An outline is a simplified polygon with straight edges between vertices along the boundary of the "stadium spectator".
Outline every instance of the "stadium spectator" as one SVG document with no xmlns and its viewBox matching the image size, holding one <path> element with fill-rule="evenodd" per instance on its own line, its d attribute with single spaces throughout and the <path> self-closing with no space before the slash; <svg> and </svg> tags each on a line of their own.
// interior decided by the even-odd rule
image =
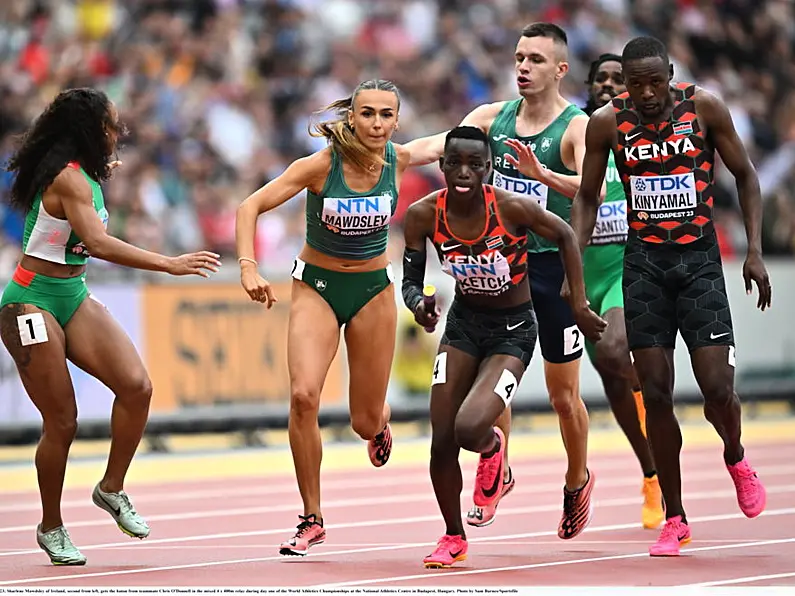
<svg viewBox="0 0 795 596">
<path fill-rule="evenodd" d="M 234 253 L 234 209 L 253 189 L 277 175 L 292 160 L 319 148 L 306 131 L 312 112 L 368 77 L 393 79 L 401 89 L 404 102 L 398 142 L 454 127 L 475 104 L 516 95 L 512 69 L 501 66 L 511 53 L 519 26 L 525 22 L 553 19 L 569 32 L 572 71 L 562 90 L 572 100 L 583 106 L 582 86 L 588 62 L 604 51 L 619 51 L 632 35 L 655 34 L 668 44 L 678 80 L 690 79 L 723 96 L 759 170 L 765 196 L 765 251 L 786 256 L 795 253 L 795 197 L 791 191 L 795 159 L 795 80 L 793 3 L 776 0 L 497 0 L 124 0 L 18 0 L 0 3 L 0 160 L 8 156 L 11 138 L 64 86 L 99 86 L 113 98 L 132 133 L 122 151 L 124 163 L 106 189 L 113 232 L 140 246 L 173 253 L 205 247 L 227 256 Z M 287 275 L 302 238 L 304 216 L 300 199 L 259 221 L 258 257 L 269 273 Z M 745 252 L 733 178 L 720 167 L 716 217 L 725 260 Z M 433 164 L 406 175 L 393 234 L 393 255 L 401 255 L 399 220 L 409 204 L 441 182 Z M 22 220 L 3 206 L 0 210 L 0 278 L 8 277 L 16 262 Z M 132 275 L 104 262 L 96 266 L 116 275 Z M 0 195 L 7 196 L 8 174 L 0 175 Z"/>
</svg>

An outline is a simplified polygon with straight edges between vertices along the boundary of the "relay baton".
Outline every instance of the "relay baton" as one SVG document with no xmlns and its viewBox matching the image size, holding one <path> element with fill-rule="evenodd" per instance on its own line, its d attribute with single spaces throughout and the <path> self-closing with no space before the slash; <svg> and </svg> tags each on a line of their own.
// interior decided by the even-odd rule
<svg viewBox="0 0 795 596">
<path fill-rule="evenodd" d="M 429 284 L 424 286 L 423 293 L 423 304 L 426 313 L 435 313 L 436 303 L 436 290 L 435 286 Z M 426 332 L 431 333 L 434 331 L 434 327 L 425 327 Z"/>
</svg>

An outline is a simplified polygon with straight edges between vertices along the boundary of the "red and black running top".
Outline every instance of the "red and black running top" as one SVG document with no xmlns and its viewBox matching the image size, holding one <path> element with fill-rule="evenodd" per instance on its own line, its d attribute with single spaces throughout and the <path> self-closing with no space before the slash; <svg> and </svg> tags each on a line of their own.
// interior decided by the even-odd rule
<svg viewBox="0 0 795 596">
<path fill-rule="evenodd" d="M 478 238 L 471 240 L 465 240 L 458 237 L 451 231 L 447 221 L 447 189 L 443 190 L 437 195 L 435 228 L 432 241 L 438 255 L 443 271 L 455 279 L 458 290 L 464 295 L 475 295 L 498 296 L 519 284 L 525 279 L 527 272 L 527 235 L 516 236 L 508 232 L 501 219 L 493 186 L 483 184 L 483 194 L 485 202 L 486 221 L 484 229 Z"/>
<path fill-rule="evenodd" d="M 658 124 L 643 124 L 628 93 L 623 93 L 612 100 L 617 122 L 617 136 L 616 165 L 620 173 L 627 198 L 629 237 L 652 243 L 687 244 L 713 234 L 713 187 L 715 148 L 698 122 L 693 97 L 697 86 L 687 83 L 681 83 L 673 86 L 674 106 L 668 119 Z"/>
</svg>

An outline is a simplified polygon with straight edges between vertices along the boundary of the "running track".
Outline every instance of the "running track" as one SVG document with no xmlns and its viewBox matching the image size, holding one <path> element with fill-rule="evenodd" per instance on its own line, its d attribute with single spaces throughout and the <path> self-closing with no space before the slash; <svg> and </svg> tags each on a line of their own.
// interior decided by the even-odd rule
<svg viewBox="0 0 795 596">
<path fill-rule="evenodd" d="M 772 586 L 795 585 L 795 439 L 784 444 L 749 443 L 748 454 L 768 487 L 767 511 L 756 520 L 745 519 L 738 509 L 733 487 L 716 446 L 686 449 L 683 454 L 683 481 L 685 501 L 694 536 L 679 559 L 650 559 L 646 550 L 658 533 L 640 528 L 640 479 L 637 465 L 629 454 L 592 454 L 591 466 L 596 475 L 595 516 L 587 531 L 572 541 L 560 541 L 556 535 L 562 499 L 560 481 L 565 467 L 562 457 L 512 459 L 517 487 L 502 503 L 495 522 L 489 528 L 468 528 L 469 559 L 449 570 L 425 570 L 421 562 L 443 530 L 425 465 L 324 473 L 323 496 L 328 540 L 303 559 L 278 556 L 278 543 L 292 533 L 300 503 L 292 476 L 245 477 L 238 480 L 179 482 L 127 487 L 139 511 L 149 520 L 153 534 L 142 542 L 121 534 L 107 515 L 91 504 L 90 489 L 68 490 L 64 497 L 64 513 L 70 533 L 89 561 L 85 567 L 53 567 L 35 544 L 34 528 L 39 516 L 38 496 L 31 492 L 0 493 L 0 586 L 221 586 L 408 587 L 502 586 L 713 585 Z M 465 465 L 464 507 L 469 505 L 473 468 Z"/>
</svg>

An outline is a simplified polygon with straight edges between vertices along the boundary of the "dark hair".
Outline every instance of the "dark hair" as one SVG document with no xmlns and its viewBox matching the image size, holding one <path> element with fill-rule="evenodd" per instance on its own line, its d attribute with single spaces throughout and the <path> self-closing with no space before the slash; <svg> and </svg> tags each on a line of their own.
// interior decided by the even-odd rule
<svg viewBox="0 0 795 596">
<path fill-rule="evenodd" d="M 656 38 L 647 36 L 637 37 L 629 41 L 625 46 L 622 53 L 622 64 L 635 60 L 660 57 L 667 66 L 669 63 L 669 59 L 666 47 L 663 42 Z"/>
<path fill-rule="evenodd" d="M 599 71 L 599 67 L 604 63 L 614 61 L 619 63 L 623 62 L 621 56 L 611 53 L 603 53 L 595 60 L 591 62 L 588 75 L 585 83 L 589 86 L 593 84 L 596 76 Z M 598 108 L 589 90 L 589 92 L 584 111 L 590 116 Z"/>
<path fill-rule="evenodd" d="M 110 99 L 101 91 L 90 88 L 62 90 L 21 137 L 19 148 L 9 161 L 7 170 L 16 173 L 10 195 L 10 206 L 25 212 L 29 211 L 38 192 L 46 189 L 69 162 L 78 162 L 90 177 L 99 182 L 110 177 L 109 163 L 113 147 L 106 136 L 110 132 L 121 133 L 122 127 L 111 118 Z"/>
<path fill-rule="evenodd" d="M 454 139 L 467 139 L 481 141 L 489 150 L 489 143 L 488 136 L 479 127 L 467 126 L 459 126 L 452 129 L 446 134 L 444 148 L 446 152 L 449 143 Z"/>
<path fill-rule="evenodd" d="M 601 65 L 606 62 L 614 61 L 620 63 L 622 62 L 622 57 L 616 54 L 610 53 L 604 53 L 591 63 L 587 79 L 586 79 L 585 83 L 589 85 L 593 84 L 593 83 Z"/>
<path fill-rule="evenodd" d="M 530 38 L 537 37 L 543 37 L 550 38 L 564 45 L 568 46 L 567 35 L 561 27 L 552 23 L 544 22 L 536 22 L 525 26 L 522 31 L 522 36 Z"/>
<path fill-rule="evenodd" d="M 329 110 L 337 111 L 338 117 L 332 120 L 318 123 L 310 128 L 310 134 L 315 137 L 324 137 L 329 141 L 334 151 L 338 153 L 346 160 L 365 170 L 371 164 L 372 158 L 370 151 L 356 138 L 354 131 L 350 126 L 348 120 L 348 113 L 352 110 L 355 99 L 362 90 L 378 90 L 392 92 L 397 96 L 399 110 L 400 104 L 400 97 L 397 87 L 391 81 L 379 79 L 373 79 L 361 82 L 349 97 L 335 101 L 316 113 L 322 113 Z M 381 165 L 385 165 L 385 161 L 380 156 L 376 159 Z"/>
</svg>

